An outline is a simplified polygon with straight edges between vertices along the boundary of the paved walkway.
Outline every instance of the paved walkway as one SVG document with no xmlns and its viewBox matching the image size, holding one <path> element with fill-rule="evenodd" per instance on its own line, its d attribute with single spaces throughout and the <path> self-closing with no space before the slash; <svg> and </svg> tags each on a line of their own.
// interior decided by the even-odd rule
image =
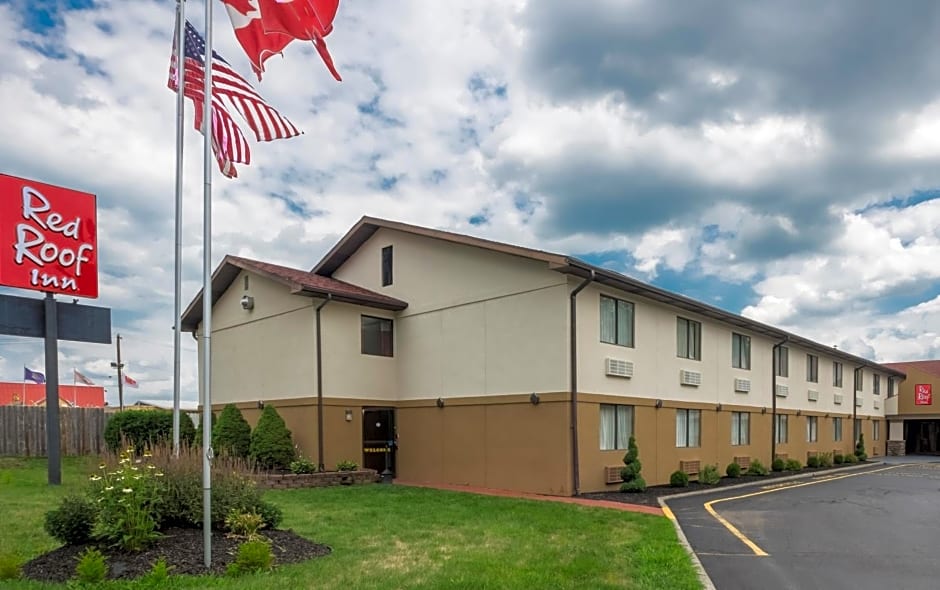
<svg viewBox="0 0 940 590">
<path fill-rule="evenodd" d="M 497 489 L 460 485 L 423 483 L 395 480 L 395 485 L 430 488 L 435 489 L 471 493 L 492 496 L 573 504 L 590 507 L 596 507 L 663 516 L 664 514 L 661 508 L 641 505 L 573 497 L 553 496 Z"/>
</svg>

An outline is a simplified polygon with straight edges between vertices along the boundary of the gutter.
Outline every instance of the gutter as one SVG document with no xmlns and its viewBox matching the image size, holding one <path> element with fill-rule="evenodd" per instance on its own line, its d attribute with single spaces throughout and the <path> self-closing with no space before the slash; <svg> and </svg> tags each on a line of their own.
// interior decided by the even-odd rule
<svg viewBox="0 0 940 590">
<path fill-rule="evenodd" d="M 332 294 L 327 293 L 325 298 L 315 309 L 316 343 L 317 401 L 318 443 L 318 468 L 320 472 L 325 471 L 324 454 L 323 408 L 322 352 L 321 323 L 321 311 L 332 299 Z"/>
<path fill-rule="evenodd" d="M 576 296 L 595 279 L 595 271 L 589 268 L 589 276 L 570 293 L 570 417 L 570 426 L 572 461 L 572 484 L 573 496 L 580 496 L 580 469 L 578 435 L 578 422 L 577 399 L 578 386 L 577 381 L 578 373 L 577 350 L 577 313 Z"/>
<path fill-rule="evenodd" d="M 772 438 L 770 463 L 772 464 L 776 456 L 777 432 L 777 404 L 776 400 L 777 378 L 777 350 L 785 344 L 789 342 L 789 337 L 785 335 L 784 339 L 774 345 L 772 351 L 772 421 L 771 436 Z"/>
</svg>

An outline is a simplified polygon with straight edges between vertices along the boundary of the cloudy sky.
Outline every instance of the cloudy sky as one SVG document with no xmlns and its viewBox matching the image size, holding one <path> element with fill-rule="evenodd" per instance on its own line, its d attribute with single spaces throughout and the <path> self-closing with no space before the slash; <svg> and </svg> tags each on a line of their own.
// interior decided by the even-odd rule
<svg viewBox="0 0 940 590">
<path fill-rule="evenodd" d="M 334 82 L 309 44 L 296 43 L 269 63 L 260 91 L 306 132 L 297 139 L 253 146 L 253 163 L 234 181 L 215 176 L 213 259 L 230 253 L 308 268 L 364 213 L 572 254 L 724 308 L 881 361 L 940 357 L 940 4 L 933 2 L 692 2 L 656 0 L 450 0 L 343 1 L 329 43 L 344 82 Z M 0 171 L 95 193 L 99 198 L 100 305 L 111 306 L 130 374 L 142 384 L 127 399 L 171 397 L 172 383 L 174 140 L 174 95 L 165 88 L 175 8 L 171 1 L 0 0 Z M 185 168 L 184 305 L 201 285 L 201 136 L 187 131 Z M 66 382 L 74 366 L 107 388 L 110 403 L 118 399 L 109 368 L 114 347 L 62 344 L 60 369 Z M 23 365 L 42 368 L 42 342 L 0 336 L 0 378 L 19 381 Z M 215 4 L 215 47 L 235 68 L 251 75 L 223 8 Z M 183 397 L 196 399 L 195 342 L 184 337 Z M 187 1 L 192 22 L 203 31 L 203 2 Z"/>
</svg>

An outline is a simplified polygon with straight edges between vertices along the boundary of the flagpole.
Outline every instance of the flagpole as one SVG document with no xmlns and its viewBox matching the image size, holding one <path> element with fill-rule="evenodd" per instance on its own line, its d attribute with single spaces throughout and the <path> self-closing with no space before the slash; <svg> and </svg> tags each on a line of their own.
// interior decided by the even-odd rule
<svg viewBox="0 0 940 590">
<path fill-rule="evenodd" d="M 184 135 L 184 73 L 185 0 L 177 0 L 176 54 L 177 59 L 176 145 L 175 228 L 175 269 L 174 310 L 174 362 L 173 385 L 173 454 L 178 457 L 180 450 L 180 396 L 181 332 L 182 232 L 183 153 Z"/>
<path fill-rule="evenodd" d="M 212 49 L 213 42 L 212 27 L 212 0 L 207 0 L 205 4 L 205 39 L 203 113 L 204 156 L 203 169 L 204 178 L 203 245 L 203 306 L 202 339 L 203 343 L 202 358 L 203 411 L 202 424 L 204 508 L 203 521 L 204 551 L 204 560 L 207 570 L 211 565 L 211 476 L 210 461 L 212 457 L 211 440 L 211 326 L 212 304 L 211 263 L 211 206 L 212 184 Z"/>
</svg>

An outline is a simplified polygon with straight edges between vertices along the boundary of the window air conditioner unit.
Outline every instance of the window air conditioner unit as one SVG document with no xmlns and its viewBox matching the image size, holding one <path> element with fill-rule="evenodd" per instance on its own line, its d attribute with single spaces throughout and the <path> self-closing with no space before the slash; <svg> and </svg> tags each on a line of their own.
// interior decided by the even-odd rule
<svg viewBox="0 0 940 590">
<path fill-rule="evenodd" d="M 634 363 L 626 360 L 610 358 L 606 358 L 605 367 L 607 377 L 608 376 L 631 378 L 634 373 Z"/>
<path fill-rule="evenodd" d="M 749 379 L 744 379 L 734 378 L 734 391 L 741 393 L 746 393 L 750 392 L 751 388 L 751 383 Z"/>
<path fill-rule="evenodd" d="M 855 403 L 856 407 L 862 407 L 863 405 L 863 399 L 861 398 L 856 398 Z"/>
<path fill-rule="evenodd" d="M 814 401 L 812 402 L 818 401 L 819 397 L 819 392 L 816 390 L 808 390 L 807 395 L 808 402 L 809 401 Z"/>
<path fill-rule="evenodd" d="M 834 394 L 834 398 L 833 400 L 835 405 L 841 405 L 843 402 L 843 394 Z"/>
<path fill-rule="evenodd" d="M 878 401 L 877 399 L 873 401 L 873 406 L 875 410 L 880 409 L 881 405 L 879 399 Z"/>
<path fill-rule="evenodd" d="M 702 376 L 701 372 L 684 370 L 680 370 L 680 374 L 679 377 L 681 385 L 692 386 L 697 387 L 701 385 Z"/>
<path fill-rule="evenodd" d="M 776 392 L 775 392 L 777 397 L 787 397 L 789 393 L 789 389 L 787 385 L 779 385 L 779 383 L 776 387 Z"/>
</svg>

